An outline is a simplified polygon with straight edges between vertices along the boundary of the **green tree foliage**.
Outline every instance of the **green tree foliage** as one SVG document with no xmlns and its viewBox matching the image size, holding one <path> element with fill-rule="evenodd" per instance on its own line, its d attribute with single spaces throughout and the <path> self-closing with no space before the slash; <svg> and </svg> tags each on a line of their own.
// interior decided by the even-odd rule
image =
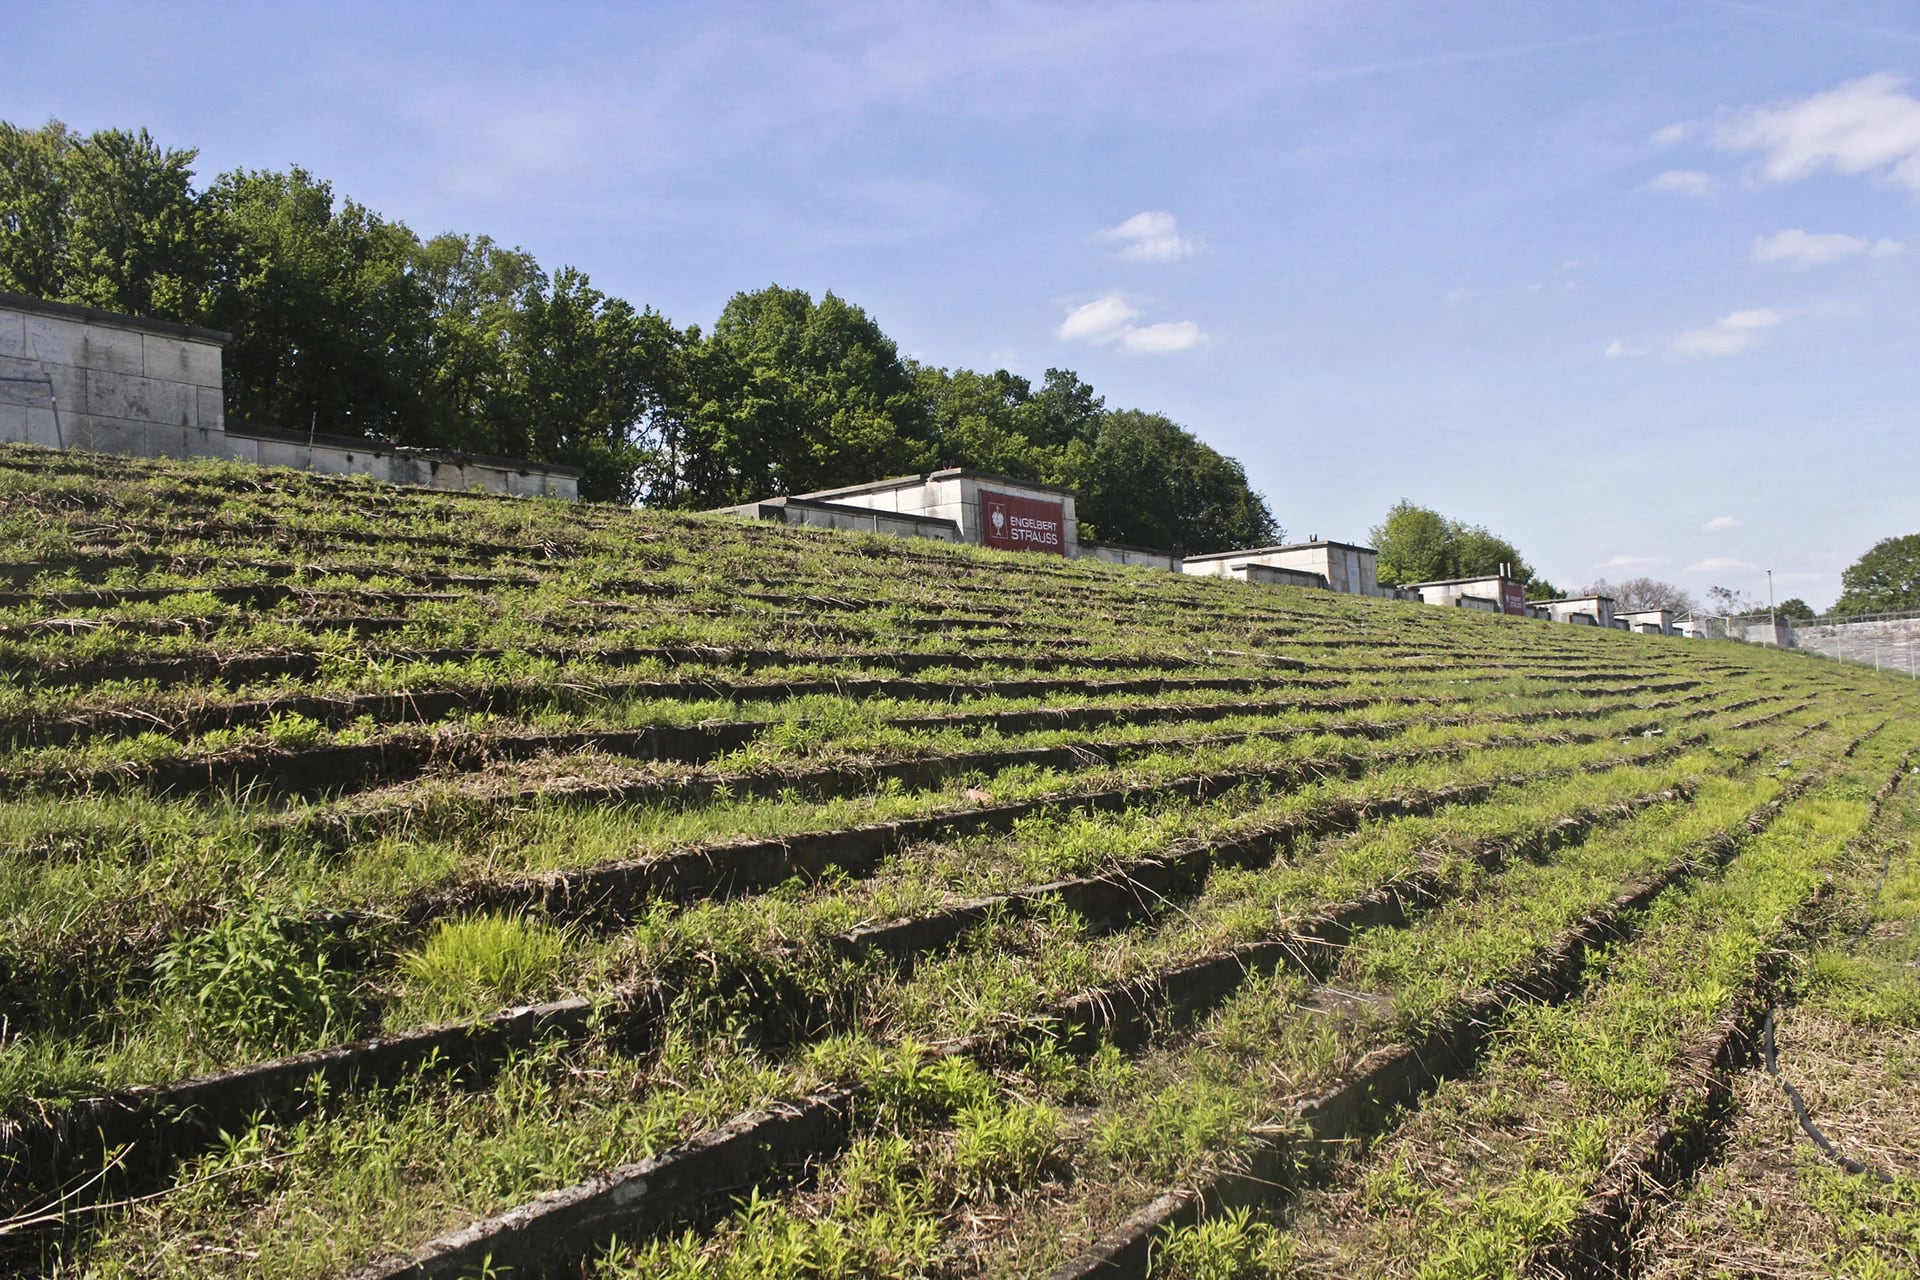
<svg viewBox="0 0 1920 1280">
<path fill-rule="evenodd" d="M 1776 612 L 1781 616 L 1797 621 L 1809 621 L 1818 616 L 1815 610 L 1803 600 L 1796 596 L 1778 604 Z"/>
<path fill-rule="evenodd" d="M 1065 451 L 1065 481 L 1079 491 L 1078 509 L 1083 529 L 1099 538 L 1195 553 L 1274 543 L 1283 535 L 1262 498 L 1250 490 L 1240 463 L 1223 456 L 1162 415 L 1126 410 L 1104 414 L 1091 445 L 1075 440 Z"/>
<path fill-rule="evenodd" d="M 0 121 L 0 289 L 54 299 L 62 294 L 68 234 L 66 157 L 73 141 L 66 127 L 55 120 L 40 129 L 28 130 Z"/>
<path fill-rule="evenodd" d="M 1111 410 L 1074 372 L 1050 368 L 1038 386 L 1013 373 L 925 368 L 908 361 L 865 310 L 829 292 L 821 298 L 776 285 L 733 296 L 708 335 L 596 290 L 580 270 L 545 271 L 531 255 L 483 237 L 447 233 L 424 240 L 301 169 L 229 172 L 196 193 L 190 151 L 162 149 L 145 131 L 78 134 L 55 121 L 32 131 L 0 123 L 0 289 L 227 329 L 227 413 L 239 423 L 507 455 L 583 467 L 582 496 L 684 508 L 720 506 L 942 466 L 963 466 L 1081 489 L 1084 535 L 1198 552 L 1276 540 L 1280 529 L 1238 465 L 1160 414 Z"/>
<path fill-rule="evenodd" d="M 1842 573 L 1842 595 L 1833 607 L 1836 613 L 1856 614 L 1920 609 L 1920 533 L 1882 539 Z"/>
<path fill-rule="evenodd" d="M 1481 527 L 1466 524 L 1402 499 L 1390 508 L 1382 524 L 1371 529 L 1372 544 L 1379 552 L 1378 571 L 1381 584 L 1391 585 L 1495 574 L 1505 565 L 1510 575 L 1523 582 L 1532 577 L 1532 571 L 1512 544 Z"/>
<path fill-rule="evenodd" d="M 411 444 L 440 444 L 427 412 L 432 296 L 411 266 L 418 244 L 404 225 L 387 222 L 353 201 L 336 202 L 331 186 L 296 168 L 286 173 L 254 172 L 224 174 L 207 192 L 206 204 L 222 238 L 209 322 L 235 335 L 225 357 L 228 414 L 238 420 L 272 426 L 374 436 Z"/>
</svg>

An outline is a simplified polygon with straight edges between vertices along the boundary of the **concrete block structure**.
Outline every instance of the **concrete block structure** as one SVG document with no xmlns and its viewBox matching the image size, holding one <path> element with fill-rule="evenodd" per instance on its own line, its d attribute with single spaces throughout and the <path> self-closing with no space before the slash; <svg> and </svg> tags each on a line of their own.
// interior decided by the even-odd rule
<svg viewBox="0 0 1920 1280">
<path fill-rule="evenodd" d="M 1468 607 L 1515 616 L 1529 616 L 1523 583 L 1501 574 L 1478 577 L 1407 584 L 1425 603 L 1443 606 Z"/>
<path fill-rule="evenodd" d="M 0 292 L 0 441 L 131 454 L 146 457 L 225 457 L 222 352 L 231 335 L 209 329 L 135 317 Z"/>
<path fill-rule="evenodd" d="M 231 336 L 219 331 L 0 292 L 0 441 L 154 457 L 233 459 L 331 474 L 364 474 L 395 483 L 451 490 L 577 499 L 580 469 L 451 451 L 413 449 L 361 438 L 287 432 L 226 422 L 223 388 L 223 351 Z"/>
<path fill-rule="evenodd" d="M 1081 541 L 1078 545 L 1079 558 L 1098 560 L 1102 562 L 1180 572 L 1181 559 L 1175 552 L 1121 544 Z"/>
<path fill-rule="evenodd" d="M 1634 631 L 1649 634 L 1676 634 L 1672 611 L 1667 609 L 1646 609 L 1648 610 L 1618 611 L 1615 616 L 1628 622 Z"/>
<path fill-rule="evenodd" d="M 1006 550 L 1021 550 L 1075 557 L 1080 554 L 1077 532 L 1076 496 L 1072 490 L 961 468 L 951 468 L 929 473 L 904 476 L 721 509 L 726 513 L 759 519 L 771 517 L 762 510 L 777 502 L 787 509 L 800 502 L 809 513 L 804 522 L 829 527 L 874 528 L 873 512 L 947 523 L 959 531 L 957 541 Z M 879 531 L 904 533 L 910 536 L 938 536 L 909 520 Z M 837 508 L 851 524 L 826 524 Z"/>
<path fill-rule="evenodd" d="M 1182 564 L 1183 571 L 1192 575 L 1242 577 L 1246 565 L 1258 565 L 1318 576 L 1330 590 L 1340 593 L 1380 598 L 1394 594 L 1391 588 L 1382 589 L 1377 579 L 1378 552 L 1373 549 L 1350 544 L 1322 540 L 1305 543 L 1213 553 L 1185 558 Z"/>
<path fill-rule="evenodd" d="M 1611 628 L 1614 617 L 1614 600 L 1609 596 L 1584 596 L 1538 602 L 1549 610 L 1554 621 L 1571 622 L 1578 616 L 1585 616 L 1586 622 L 1582 625 L 1594 625 Z"/>
<path fill-rule="evenodd" d="M 227 456 L 252 463 L 337 475 L 367 475 L 386 482 L 457 492 L 481 492 L 528 497 L 550 497 L 577 501 L 580 469 L 462 452 L 419 449 L 361 438 L 284 432 L 237 423 L 226 431 Z"/>
<path fill-rule="evenodd" d="M 795 526 L 890 534 L 895 536 L 931 538 L 944 541 L 960 541 L 960 525 L 949 519 L 851 506 L 790 497 L 778 497 L 729 509 L 733 514 Z"/>
<path fill-rule="evenodd" d="M 1329 589 L 1326 578 L 1321 574 L 1260 563 L 1250 562 L 1235 566 L 1222 576 L 1230 577 L 1250 583 L 1320 589 Z"/>
</svg>

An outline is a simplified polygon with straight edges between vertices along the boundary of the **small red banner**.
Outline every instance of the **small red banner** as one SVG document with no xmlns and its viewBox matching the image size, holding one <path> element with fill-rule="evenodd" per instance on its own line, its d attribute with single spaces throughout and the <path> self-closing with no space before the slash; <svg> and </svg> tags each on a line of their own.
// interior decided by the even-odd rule
<svg viewBox="0 0 1920 1280">
<path fill-rule="evenodd" d="M 1512 582 L 1502 582 L 1502 601 L 1504 613 L 1511 615 L 1524 615 L 1526 610 L 1524 584 Z"/>
<path fill-rule="evenodd" d="M 1037 551 L 1065 555 L 1064 518 L 1064 503 L 980 490 L 982 539 L 985 546 L 998 549 Z"/>
</svg>

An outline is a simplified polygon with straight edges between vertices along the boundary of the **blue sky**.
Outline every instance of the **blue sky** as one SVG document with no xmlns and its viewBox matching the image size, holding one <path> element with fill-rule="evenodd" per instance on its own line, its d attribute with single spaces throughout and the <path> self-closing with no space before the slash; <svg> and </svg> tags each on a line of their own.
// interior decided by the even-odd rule
<svg viewBox="0 0 1920 1280">
<path fill-rule="evenodd" d="M 202 180 L 228 168 L 302 165 L 417 232 L 482 231 L 683 323 L 710 324 L 731 293 L 776 282 L 857 301 L 915 358 L 947 366 L 1074 369 L 1116 406 L 1162 410 L 1244 464 L 1290 533 L 1359 540 L 1401 496 L 1502 533 L 1560 586 L 1647 573 L 1696 590 L 1725 585 L 1828 603 L 1846 566 L 1878 538 L 1920 530 L 1920 6 L 1899 3 L 1128 3 L 112 5 L 1 0 L 0 118 L 148 128 L 166 145 L 199 147 Z"/>
</svg>

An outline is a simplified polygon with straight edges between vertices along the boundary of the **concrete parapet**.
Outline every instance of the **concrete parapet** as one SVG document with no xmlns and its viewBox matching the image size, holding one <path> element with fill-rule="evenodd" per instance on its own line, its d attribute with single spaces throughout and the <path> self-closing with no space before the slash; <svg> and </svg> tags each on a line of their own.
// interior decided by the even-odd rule
<svg viewBox="0 0 1920 1280">
<path fill-rule="evenodd" d="M 960 525 L 951 519 L 794 497 L 778 497 L 724 509 L 724 513 L 796 526 L 930 538 L 945 541 L 961 541 Z"/>
<path fill-rule="evenodd" d="M 1099 560 L 1103 562 L 1179 572 L 1181 562 L 1180 557 L 1174 552 L 1121 544 L 1082 541 L 1078 544 L 1079 558 Z"/>
</svg>

